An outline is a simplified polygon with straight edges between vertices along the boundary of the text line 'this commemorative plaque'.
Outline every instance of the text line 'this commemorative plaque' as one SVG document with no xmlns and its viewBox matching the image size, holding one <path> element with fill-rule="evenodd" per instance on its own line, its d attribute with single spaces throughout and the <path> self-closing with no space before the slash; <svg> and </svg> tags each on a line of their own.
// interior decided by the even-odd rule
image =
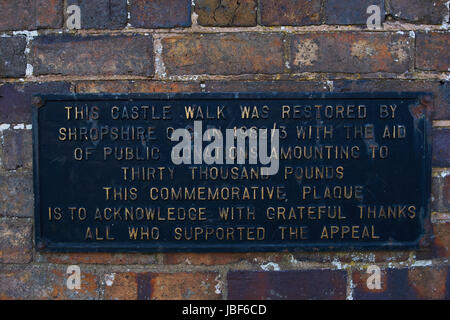
<svg viewBox="0 0 450 320">
<path fill-rule="evenodd" d="M 33 116 L 36 240 L 37 248 L 58 251 L 263 251 L 336 249 L 347 250 L 370 248 L 403 248 L 421 245 L 429 218 L 428 207 L 431 170 L 426 118 L 420 111 L 429 96 L 417 93 L 337 94 L 225 93 L 219 94 L 196 93 L 191 94 L 71 95 L 47 95 L 36 97 Z"/>
</svg>

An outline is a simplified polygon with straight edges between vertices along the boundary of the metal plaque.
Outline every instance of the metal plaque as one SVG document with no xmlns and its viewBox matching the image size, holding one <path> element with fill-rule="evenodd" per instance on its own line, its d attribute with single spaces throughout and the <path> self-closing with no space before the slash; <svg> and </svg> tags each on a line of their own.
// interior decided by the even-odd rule
<svg viewBox="0 0 450 320">
<path fill-rule="evenodd" d="M 35 97 L 33 109 L 35 219 L 36 244 L 38 248 L 54 251 L 122 251 L 126 252 L 197 251 L 259 251 L 385 249 L 421 246 L 427 232 L 431 170 L 427 120 L 423 111 L 432 98 L 424 93 L 383 93 L 321 94 L 277 93 L 184 93 L 178 94 L 43 95 Z"/>
</svg>

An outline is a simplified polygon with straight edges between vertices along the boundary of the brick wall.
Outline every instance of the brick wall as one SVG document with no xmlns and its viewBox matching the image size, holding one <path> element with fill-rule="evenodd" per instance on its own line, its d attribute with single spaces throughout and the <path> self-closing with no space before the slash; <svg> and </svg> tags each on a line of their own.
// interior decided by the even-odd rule
<svg viewBox="0 0 450 320">
<path fill-rule="evenodd" d="M 450 298 L 450 107 L 449 84 L 450 66 L 448 21 L 450 5 L 442 0 L 135 0 L 14 0 L 0 0 L 0 299 L 32 298 L 57 299 L 278 299 L 315 298 L 338 299 L 405 298 L 435 299 Z M 300 92 L 379 92 L 394 91 L 428 91 L 434 93 L 434 100 L 427 111 L 432 123 L 433 159 L 431 207 L 432 242 L 428 248 L 415 251 L 332 252 L 308 253 L 239 253 L 81 254 L 39 253 L 33 239 L 33 205 L 31 115 L 31 98 L 34 93 L 177 92 L 267 91 Z M 78 264 L 82 272 L 82 287 L 78 290 L 66 289 L 67 265 Z M 368 290 L 366 267 L 377 264 L 382 269 L 382 290 Z M 381 8 L 382 30 L 368 30 L 366 8 L 373 3 Z M 81 30 L 68 30 L 66 8 L 74 3 L 81 7 Z"/>
</svg>

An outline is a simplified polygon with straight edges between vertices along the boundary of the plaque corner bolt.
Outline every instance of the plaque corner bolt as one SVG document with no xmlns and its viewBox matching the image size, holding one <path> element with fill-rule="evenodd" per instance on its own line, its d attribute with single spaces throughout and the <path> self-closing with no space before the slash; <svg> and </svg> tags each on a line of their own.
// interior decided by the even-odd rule
<svg viewBox="0 0 450 320">
<path fill-rule="evenodd" d="M 40 97 L 34 97 L 32 102 L 35 107 L 39 108 L 43 106 L 44 102 L 42 98 Z"/>
<path fill-rule="evenodd" d="M 44 241 L 39 241 L 37 244 L 38 251 L 39 250 L 43 250 L 47 247 L 47 243 Z"/>
<path fill-rule="evenodd" d="M 421 98 L 421 103 L 427 105 L 429 105 L 432 101 L 432 97 L 430 95 L 426 95 Z"/>
</svg>

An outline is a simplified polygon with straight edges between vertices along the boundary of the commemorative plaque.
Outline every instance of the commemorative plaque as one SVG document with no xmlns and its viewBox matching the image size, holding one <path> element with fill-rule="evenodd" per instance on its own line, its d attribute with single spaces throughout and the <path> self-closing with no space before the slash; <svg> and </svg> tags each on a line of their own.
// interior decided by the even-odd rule
<svg viewBox="0 0 450 320">
<path fill-rule="evenodd" d="M 430 97 L 421 93 L 334 94 L 239 93 L 193 94 L 44 95 L 35 97 L 33 110 L 35 220 L 36 243 L 39 249 L 58 251 L 232 251 L 349 250 L 369 248 L 401 248 L 418 246 L 423 238 L 429 217 L 430 147 L 427 136 L 428 122 L 420 111 L 422 100 Z"/>
</svg>

